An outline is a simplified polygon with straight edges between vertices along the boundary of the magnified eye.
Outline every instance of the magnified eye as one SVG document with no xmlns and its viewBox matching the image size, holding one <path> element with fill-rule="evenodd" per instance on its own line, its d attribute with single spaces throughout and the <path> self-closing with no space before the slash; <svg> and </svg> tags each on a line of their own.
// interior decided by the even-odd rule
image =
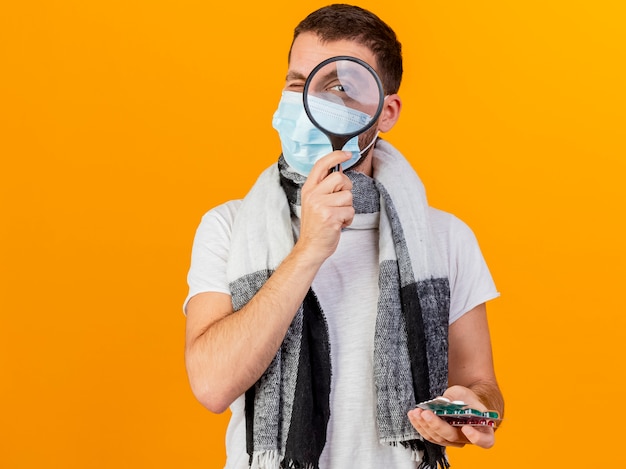
<svg viewBox="0 0 626 469">
<path fill-rule="evenodd" d="M 353 94 L 355 88 L 351 82 L 347 80 L 341 79 L 343 80 L 333 80 L 325 86 L 325 92 L 327 92 L 339 95 L 349 95 Z"/>
</svg>

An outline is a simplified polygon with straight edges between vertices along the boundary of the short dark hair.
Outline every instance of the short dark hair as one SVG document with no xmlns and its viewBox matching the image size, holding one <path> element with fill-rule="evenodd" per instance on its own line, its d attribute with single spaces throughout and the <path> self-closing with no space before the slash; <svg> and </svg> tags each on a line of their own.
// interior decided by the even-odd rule
<svg viewBox="0 0 626 469">
<path fill-rule="evenodd" d="M 324 42 L 330 42 L 340 40 L 353 40 L 369 48 L 376 59 L 376 66 L 382 82 L 385 94 L 397 94 L 401 82 L 403 70 L 402 62 L 401 45 L 392 29 L 376 15 L 360 7 L 346 4 L 333 4 L 314 11 L 298 24 L 295 29 L 292 44 L 301 33 L 310 32 L 314 33 Z M 291 58 L 291 49 L 289 55 Z"/>
</svg>

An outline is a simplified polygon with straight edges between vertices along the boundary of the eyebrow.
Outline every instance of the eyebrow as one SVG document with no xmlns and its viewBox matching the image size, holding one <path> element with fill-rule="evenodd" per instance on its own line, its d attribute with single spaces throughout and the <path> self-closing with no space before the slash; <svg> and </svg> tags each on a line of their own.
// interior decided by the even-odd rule
<svg viewBox="0 0 626 469">
<path fill-rule="evenodd" d="M 316 74 L 319 80 L 323 80 L 325 82 L 324 83 L 332 80 L 339 79 L 339 75 L 336 68 L 335 68 L 321 76 L 318 75 L 320 74 Z"/>
<path fill-rule="evenodd" d="M 296 71 L 289 71 L 286 77 L 286 82 L 292 81 L 296 81 L 300 80 L 302 81 L 306 81 L 308 77 L 301 73 Z M 338 78 L 337 70 L 335 69 L 325 74 L 322 78 L 326 80 Z"/>
<path fill-rule="evenodd" d="M 301 73 L 296 71 L 289 71 L 285 79 L 286 81 L 290 81 L 299 80 L 305 81 L 307 77 Z"/>
</svg>

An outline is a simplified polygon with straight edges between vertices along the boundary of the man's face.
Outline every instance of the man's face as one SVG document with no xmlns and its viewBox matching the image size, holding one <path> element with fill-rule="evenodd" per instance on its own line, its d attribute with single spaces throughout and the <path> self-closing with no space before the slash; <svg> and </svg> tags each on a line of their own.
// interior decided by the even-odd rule
<svg viewBox="0 0 626 469">
<path fill-rule="evenodd" d="M 284 90 L 303 93 L 305 82 L 311 71 L 321 62 L 328 58 L 343 55 L 359 58 L 377 70 L 376 60 L 370 49 L 359 43 L 348 40 L 342 40 L 324 43 L 313 33 L 307 32 L 299 35 L 295 40 L 292 46 L 289 67 L 286 79 Z M 359 148 L 365 148 L 373 139 L 377 131 L 377 126 L 375 125 L 359 137 Z"/>
</svg>

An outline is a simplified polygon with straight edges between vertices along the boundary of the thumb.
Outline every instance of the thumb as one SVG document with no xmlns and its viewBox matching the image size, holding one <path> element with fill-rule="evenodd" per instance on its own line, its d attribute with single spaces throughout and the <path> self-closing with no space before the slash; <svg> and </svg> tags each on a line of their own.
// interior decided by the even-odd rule
<svg viewBox="0 0 626 469">
<path fill-rule="evenodd" d="M 466 425 L 461 428 L 462 432 L 466 437 L 472 444 L 482 448 L 487 449 L 491 448 L 495 443 L 495 434 L 493 429 L 491 428 L 480 427 L 480 430 L 474 427 Z"/>
</svg>

